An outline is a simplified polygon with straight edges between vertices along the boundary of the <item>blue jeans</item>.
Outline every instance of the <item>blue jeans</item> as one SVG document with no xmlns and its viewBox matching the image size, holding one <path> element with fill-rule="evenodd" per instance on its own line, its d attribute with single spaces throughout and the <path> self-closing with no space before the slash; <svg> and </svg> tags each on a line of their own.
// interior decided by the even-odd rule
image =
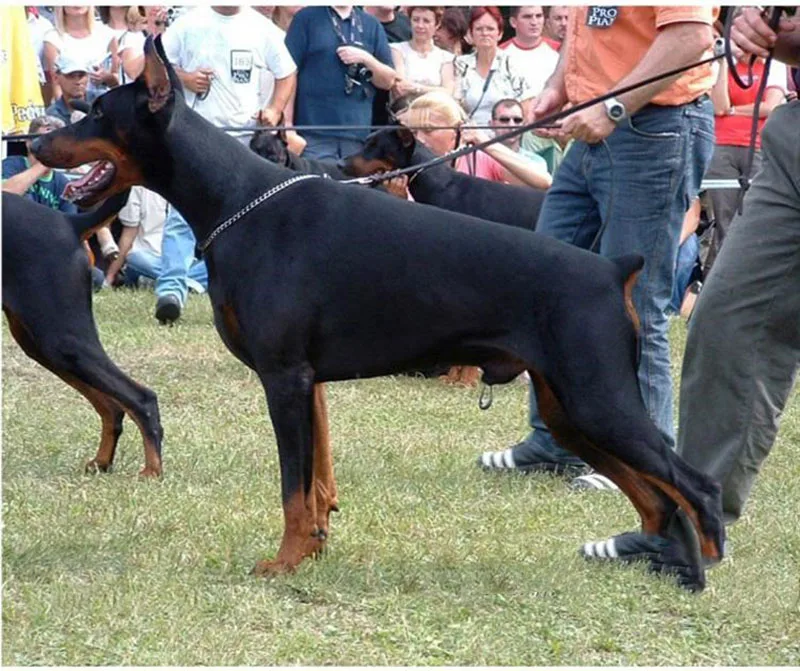
<svg viewBox="0 0 800 671">
<path fill-rule="evenodd" d="M 162 271 L 162 261 L 160 256 L 150 251 L 142 249 L 130 252 L 126 257 L 125 277 L 127 284 L 136 285 L 140 277 L 145 277 L 156 281 Z M 208 278 L 205 262 L 196 259 L 187 272 L 187 285 L 198 293 L 207 290 Z"/>
<path fill-rule="evenodd" d="M 353 138 L 346 138 L 322 134 L 304 133 L 303 136 L 307 141 L 307 145 L 303 152 L 302 157 L 317 160 L 329 160 L 336 161 L 358 152 L 363 148 L 363 141 Z"/>
<path fill-rule="evenodd" d="M 699 262 L 700 244 L 697 234 L 693 233 L 679 246 L 672 297 L 669 307 L 669 313 L 679 314 L 686 291 L 696 276 Z"/>
<path fill-rule="evenodd" d="M 178 298 L 182 307 L 186 303 L 188 291 L 187 279 L 190 267 L 193 272 L 192 278 L 197 280 L 206 290 L 208 285 L 206 265 L 204 261 L 196 261 L 195 254 L 196 239 L 188 224 L 175 207 L 170 206 L 164 226 L 162 242 L 161 267 L 156 276 L 155 294 L 160 297 L 170 294 Z"/>
<path fill-rule="evenodd" d="M 649 414 L 670 446 L 675 445 L 667 311 L 671 299 L 682 223 L 686 212 L 697 194 L 714 149 L 713 105 L 706 95 L 696 101 L 677 107 L 647 106 L 623 123 L 603 142 L 592 145 L 576 141 L 568 152 L 545 199 L 537 228 L 537 232 L 589 249 L 600 230 L 599 253 L 608 258 L 636 252 L 644 256 L 645 264 L 633 291 L 634 304 L 641 321 L 641 356 L 638 373 L 641 393 Z M 566 463 L 580 463 L 579 459 L 556 444 L 539 415 L 534 390 L 530 390 L 530 423 L 534 431 L 514 455 L 518 465 L 537 458 Z"/>
</svg>

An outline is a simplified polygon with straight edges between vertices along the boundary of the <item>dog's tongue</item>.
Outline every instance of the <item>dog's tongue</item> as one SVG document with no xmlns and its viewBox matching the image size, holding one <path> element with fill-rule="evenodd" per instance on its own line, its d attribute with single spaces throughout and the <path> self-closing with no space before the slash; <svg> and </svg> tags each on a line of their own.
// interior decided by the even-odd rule
<svg viewBox="0 0 800 671">
<path fill-rule="evenodd" d="M 111 167 L 109 163 L 105 161 L 100 161 L 95 164 L 87 174 L 79 178 L 70 181 L 66 186 L 61 196 L 67 200 L 74 200 L 84 195 L 84 192 L 91 189 L 91 187 L 98 183 L 105 173 Z"/>
</svg>

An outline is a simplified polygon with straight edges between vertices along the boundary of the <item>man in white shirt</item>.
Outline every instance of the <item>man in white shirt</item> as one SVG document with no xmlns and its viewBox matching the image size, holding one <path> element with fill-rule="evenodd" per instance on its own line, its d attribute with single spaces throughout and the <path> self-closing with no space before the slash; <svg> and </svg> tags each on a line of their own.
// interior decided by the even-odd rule
<svg viewBox="0 0 800 671">
<path fill-rule="evenodd" d="M 284 42 L 282 32 L 269 20 L 249 7 L 227 6 L 197 7 L 182 16 L 162 35 L 164 50 L 184 86 L 187 104 L 209 121 L 218 126 L 254 127 L 258 125 L 278 125 L 288 101 L 293 97 L 296 86 L 296 66 Z M 165 224 L 162 245 L 162 269 L 156 284 L 157 302 L 155 316 L 162 323 L 171 323 L 178 319 L 187 297 L 187 272 L 194 262 L 195 238 L 189 226 L 177 210 L 171 207 Z M 270 100 L 263 108 L 259 103 L 260 71 L 268 68 L 275 77 L 274 89 Z M 244 142 L 249 141 L 250 133 L 231 133 Z"/>
<path fill-rule="evenodd" d="M 507 52 L 525 74 L 535 95 L 541 93 L 547 80 L 554 71 L 558 62 L 558 52 L 545 41 L 543 34 L 545 18 L 543 8 L 539 6 L 519 6 L 510 8 L 510 23 L 515 32 L 515 37 L 499 45 L 499 48 Z"/>
</svg>

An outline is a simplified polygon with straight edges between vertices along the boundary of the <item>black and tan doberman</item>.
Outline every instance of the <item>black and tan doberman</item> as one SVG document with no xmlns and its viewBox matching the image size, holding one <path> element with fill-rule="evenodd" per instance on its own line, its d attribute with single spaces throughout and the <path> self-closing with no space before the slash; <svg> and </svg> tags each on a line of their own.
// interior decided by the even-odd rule
<svg viewBox="0 0 800 671">
<path fill-rule="evenodd" d="M 618 484 L 636 508 L 646 532 L 661 535 L 676 508 L 684 509 L 706 558 L 718 558 L 723 542 L 719 485 L 686 464 L 667 446 L 645 410 L 637 380 L 637 328 L 630 290 L 643 261 L 637 256 L 609 260 L 535 233 L 401 200 L 372 190 L 353 188 L 328 179 L 294 173 L 263 160 L 187 107 L 178 81 L 158 41 L 147 40 L 145 71 L 135 83 L 112 90 L 94 102 L 91 113 L 80 122 L 36 139 L 31 150 L 45 165 L 65 167 L 101 161 L 74 190 L 81 203 L 93 203 L 133 184 L 143 184 L 179 207 L 201 244 L 209 269 L 209 290 L 217 331 L 233 354 L 259 374 L 278 442 L 285 530 L 276 558 L 257 562 L 257 575 L 291 570 L 324 547 L 336 492 L 328 442 L 319 438 L 327 426 L 323 403 L 315 403 L 315 383 L 376 376 L 439 365 L 477 365 L 488 385 L 507 383 L 526 370 L 534 381 L 543 418 L 560 442 Z M 698 552 L 680 568 L 698 589 L 704 585 L 704 570 Z"/>
<path fill-rule="evenodd" d="M 112 465 L 125 414 L 129 415 L 138 426 L 144 439 L 145 463 L 140 475 L 157 477 L 162 472 L 161 453 L 162 433 L 157 398 L 154 392 L 130 379 L 109 359 L 100 342 L 93 315 L 91 277 L 88 257 L 81 245 L 81 240 L 108 222 L 121 208 L 127 199 L 127 189 L 105 201 L 96 211 L 75 215 L 65 215 L 23 197 L 4 192 L 2 196 L 2 291 L 2 303 L 11 333 L 27 355 L 61 378 L 86 397 L 101 417 L 102 425 L 100 444 L 96 456 L 86 464 L 86 471 L 108 471 Z"/>
</svg>

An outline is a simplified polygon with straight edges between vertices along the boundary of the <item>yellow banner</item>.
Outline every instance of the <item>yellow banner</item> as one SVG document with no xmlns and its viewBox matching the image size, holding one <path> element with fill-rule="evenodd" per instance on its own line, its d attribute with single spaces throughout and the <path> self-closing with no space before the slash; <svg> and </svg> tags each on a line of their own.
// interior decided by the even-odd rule
<svg viewBox="0 0 800 671">
<path fill-rule="evenodd" d="M 45 113 L 39 81 L 37 65 L 37 55 L 34 51 L 23 5 L 3 5 L 0 9 L 0 45 L 2 49 L 0 56 L 0 95 L 2 99 L 2 133 L 26 133 L 30 120 Z"/>
</svg>

